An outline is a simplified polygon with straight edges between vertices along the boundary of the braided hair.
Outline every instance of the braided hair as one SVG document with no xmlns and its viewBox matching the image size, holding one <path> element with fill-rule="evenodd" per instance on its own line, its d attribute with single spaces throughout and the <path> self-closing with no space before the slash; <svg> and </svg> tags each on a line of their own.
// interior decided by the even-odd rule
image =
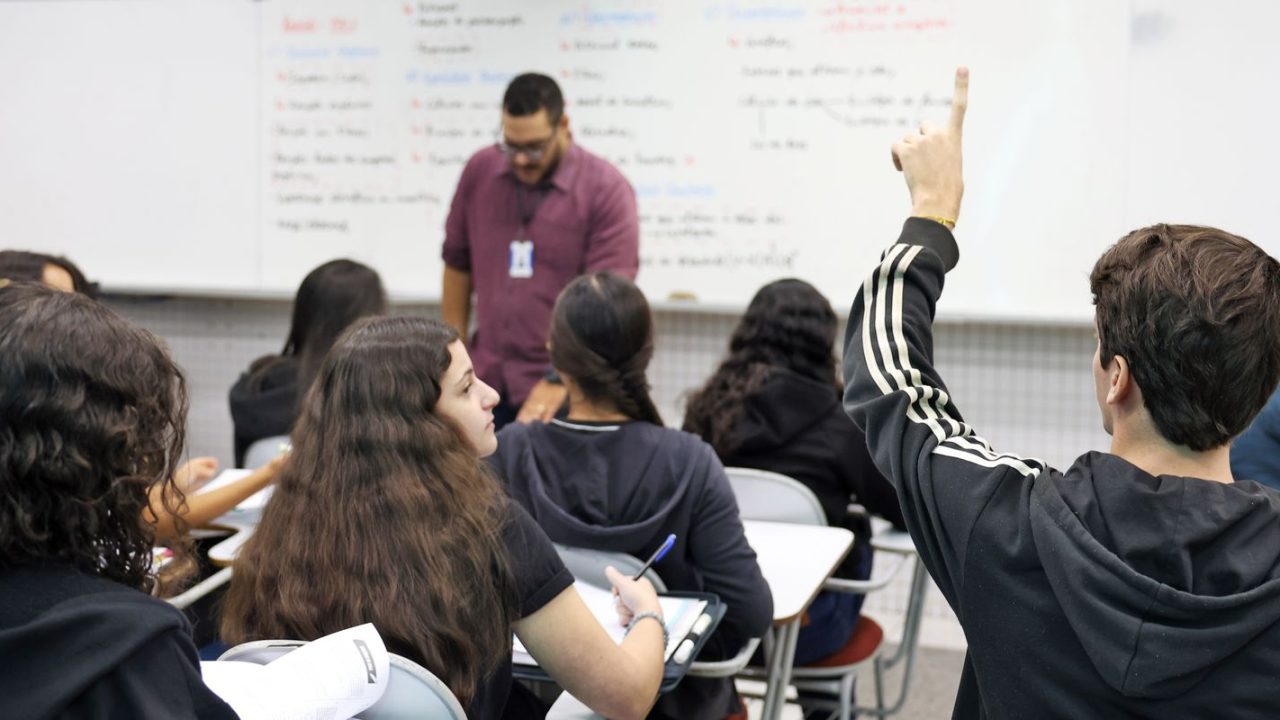
<svg viewBox="0 0 1280 720">
<path fill-rule="evenodd" d="M 662 419 L 652 400 L 646 372 L 654 350 L 652 316 L 645 295 L 629 280 L 607 271 L 578 277 L 561 292 L 553 311 L 550 334 L 550 353 L 552 362 L 557 371 L 571 378 L 590 401 L 609 403 L 628 418 L 663 425 Z"/>
</svg>

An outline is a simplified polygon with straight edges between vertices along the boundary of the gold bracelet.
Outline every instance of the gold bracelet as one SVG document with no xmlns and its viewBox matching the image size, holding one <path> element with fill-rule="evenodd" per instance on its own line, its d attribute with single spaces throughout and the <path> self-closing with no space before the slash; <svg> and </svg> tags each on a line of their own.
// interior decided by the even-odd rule
<svg viewBox="0 0 1280 720">
<path fill-rule="evenodd" d="M 956 224 L 956 220 L 939 216 L 925 215 L 916 215 L 915 217 L 932 221 L 942 225 L 949 230 L 954 230 Z"/>
</svg>

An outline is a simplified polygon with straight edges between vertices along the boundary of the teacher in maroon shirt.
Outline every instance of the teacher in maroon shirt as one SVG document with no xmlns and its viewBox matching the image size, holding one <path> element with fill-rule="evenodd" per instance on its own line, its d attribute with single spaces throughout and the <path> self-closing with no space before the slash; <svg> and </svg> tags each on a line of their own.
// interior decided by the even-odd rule
<svg viewBox="0 0 1280 720">
<path fill-rule="evenodd" d="M 552 306 L 560 291 L 578 274 L 606 270 L 634 279 L 638 268 L 638 221 L 634 189 L 614 166 L 573 143 L 560 87 L 548 76 L 530 73 L 513 78 L 504 95 L 499 142 L 476 153 L 463 170 L 446 223 L 442 307 L 444 320 L 465 337 L 475 296 L 475 332 L 469 344 L 476 375 L 499 390 L 502 402 L 493 410 L 498 428 L 510 421 L 550 420 L 563 403 L 566 393 L 550 368 L 546 342 Z"/>
</svg>

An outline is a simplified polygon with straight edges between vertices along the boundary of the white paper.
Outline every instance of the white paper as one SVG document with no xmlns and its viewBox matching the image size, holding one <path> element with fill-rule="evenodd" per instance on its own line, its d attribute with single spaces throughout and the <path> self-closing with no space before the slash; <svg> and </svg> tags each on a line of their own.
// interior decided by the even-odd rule
<svg viewBox="0 0 1280 720">
<path fill-rule="evenodd" d="M 669 659 L 684 638 L 688 635 L 691 628 L 707 605 L 706 601 L 680 597 L 658 596 L 668 634 L 668 640 L 664 654 L 664 661 Z M 626 632 L 617 615 L 614 598 L 611 592 L 579 580 L 574 582 L 574 587 L 592 614 L 615 642 L 621 644 Z M 513 663 L 534 666 L 538 664 L 516 636 L 513 647 Z"/>
<path fill-rule="evenodd" d="M 370 707 L 382 697 L 388 683 L 390 662 L 384 643 L 372 624 L 365 624 L 309 642 L 266 665 L 233 661 L 201 662 L 204 683 L 231 706 L 243 720 L 345 720 Z"/>
<path fill-rule="evenodd" d="M 275 485 L 269 485 L 244 500 L 226 515 L 231 516 L 243 513 L 255 513 L 260 511 L 270 497 Z M 202 494 L 235 482 L 251 474 L 254 470 L 242 469 L 225 469 L 217 476 L 199 488 L 195 494 Z"/>
</svg>

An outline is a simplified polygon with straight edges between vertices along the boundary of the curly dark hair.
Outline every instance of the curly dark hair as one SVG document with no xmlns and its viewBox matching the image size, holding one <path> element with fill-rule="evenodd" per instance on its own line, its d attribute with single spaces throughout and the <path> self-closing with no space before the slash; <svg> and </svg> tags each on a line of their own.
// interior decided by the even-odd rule
<svg viewBox="0 0 1280 720">
<path fill-rule="evenodd" d="M 150 489 L 160 483 L 165 509 L 175 511 L 184 501 L 172 478 L 184 444 L 187 397 L 182 373 L 154 335 L 137 328 L 97 302 L 81 295 L 59 292 L 36 283 L 5 282 L 0 292 L 0 431 L 0 569 L 53 559 L 149 593 L 157 583 L 151 573 L 154 530 L 143 518 Z M 187 548 L 178 547 L 178 568 L 190 568 Z M 174 573 L 166 573 L 166 580 L 179 581 Z"/>
<path fill-rule="evenodd" d="M 628 279 L 608 271 L 577 277 L 560 293 L 553 310 L 549 336 L 551 362 L 558 372 L 571 378 L 589 400 L 609 402 L 627 417 L 661 426 L 663 422 L 650 394 L 647 369 L 654 352 L 653 323 L 649 306 L 643 292 Z"/>
<path fill-rule="evenodd" d="M 710 444 L 722 458 L 736 450 L 740 441 L 734 437 L 734 429 L 742 413 L 745 399 L 757 392 L 778 369 L 787 369 L 820 382 L 837 384 L 836 363 L 833 351 L 838 319 L 826 298 L 808 283 L 797 279 L 784 279 L 767 284 L 756 293 L 730 339 L 728 354 L 704 386 L 689 395 L 683 429 L 698 435 Z"/>
<path fill-rule="evenodd" d="M 1164 439 L 1199 452 L 1222 446 L 1245 429 L 1269 399 L 1280 378 L 1280 263 L 1245 238 L 1209 227 L 1161 224 L 1139 229 L 1122 238 L 1099 258 L 1090 276 L 1103 367 L 1108 367 L 1116 355 L 1126 359 L 1154 423 Z"/>
</svg>

